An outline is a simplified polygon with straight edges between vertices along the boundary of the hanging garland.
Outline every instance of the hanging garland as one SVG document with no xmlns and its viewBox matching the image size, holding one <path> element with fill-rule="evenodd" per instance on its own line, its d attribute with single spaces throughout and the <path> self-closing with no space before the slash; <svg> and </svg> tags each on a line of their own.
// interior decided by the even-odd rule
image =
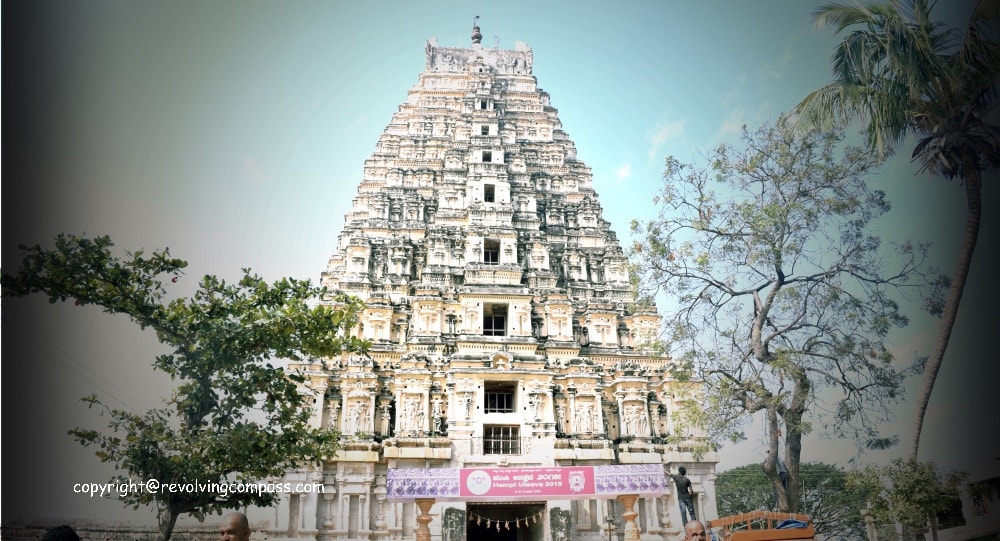
<svg viewBox="0 0 1000 541">
<path fill-rule="evenodd" d="M 521 528 L 523 523 L 523 527 L 527 528 L 531 525 L 536 524 L 539 520 L 543 518 L 543 510 L 533 514 L 511 520 L 494 519 L 489 517 L 485 517 L 471 512 L 467 512 L 469 522 L 474 520 L 477 525 L 482 525 L 485 521 L 485 527 L 490 528 L 495 527 L 499 533 L 502 524 L 505 529 L 510 530 L 510 523 L 514 523 L 515 528 Z"/>
</svg>

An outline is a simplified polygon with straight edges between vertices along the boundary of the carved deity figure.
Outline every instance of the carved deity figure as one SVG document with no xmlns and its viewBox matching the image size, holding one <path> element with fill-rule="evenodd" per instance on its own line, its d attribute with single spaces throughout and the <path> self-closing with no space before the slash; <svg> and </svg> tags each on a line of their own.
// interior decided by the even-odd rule
<svg viewBox="0 0 1000 541">
<path fill-rule="evenodd" d="M 471 393 L 464 393 L 464 399 L 463 397 L 464 404 L 465 416 L 466 420 L 471 420 L 473 413 L 473 402 L 472 398 Z"/>
<path fill-rule="evenodd" d="M 349 434 L 353 434 L 357 432 L 359 415 L 359 404 L 353 401 L 348 404 L 344 421 L 344 433 Z"/>
<path fill-rule="evenodd" d="M 592 407 L 590 403 L 584 402 L 580 407 L 580 412 L 577 433 L 590 433 L 593 429 L 593 418 Z"/>
<path fill-rule="evenodd" d="M 534 420 L 540 420 L 540 406 L 542 400 L 540 396 L 536 395 L 532 395 L 529 399 L 529 404 L 531 408 L 531 418 Z"/>
<path fill-rule="evenodd" d="M 402 410 L 399 416 L 398 422 L 400 431 L 403 432 L 407 431 L 411 429 L 411 418 L 413 414 L 413 402 L 409 399 L 405 398 L 403 399 Z"/>
<path fill-rule="evenodd" d="M 388 404 L 382 406 L 381 419 L 381 433 L 384 437 L 389 435 L 390 419 L 390 408 Z"/>
<path fill-rule="evenodd" d="M 356 423 L 357 423 L 356 431 L 362 433 L 368 433 L 370 424 L 369 408 L 367 402 L 358 402 L 357 417 Z"/>
<path fill-rule="evenodd" d="M 421 400 L 419 397 L 413 397 L 408 399 L 405 414 L 405 423 L 404 428 L 405 430 L 414 431 L 419 430 L 422 426 L 424 415 L 420 404 Z"/>
</svg>

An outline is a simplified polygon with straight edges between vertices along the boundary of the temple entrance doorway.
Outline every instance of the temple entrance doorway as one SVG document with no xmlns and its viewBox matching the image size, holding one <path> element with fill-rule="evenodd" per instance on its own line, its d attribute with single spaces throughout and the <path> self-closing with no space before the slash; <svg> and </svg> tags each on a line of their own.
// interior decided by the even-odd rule
<svg viewBox="0 0 1000 541">
<path fill-rule="evenodd" d="M 544 534 L 545 502 L 520 502 L 486 503 L 467 502 L 467 511 L 466 540 L 471 541 L 543 541 Z"/>
</svg>

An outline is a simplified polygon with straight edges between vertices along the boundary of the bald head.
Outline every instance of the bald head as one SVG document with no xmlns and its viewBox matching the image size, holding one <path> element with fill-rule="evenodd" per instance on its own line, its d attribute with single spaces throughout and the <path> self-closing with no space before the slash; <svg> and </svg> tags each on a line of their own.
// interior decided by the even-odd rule
<svg viewBox="0 0 1000 541">
<path fill-rule="evenodd" d="M 692 520 L 685 525 L 685 541 L 704 541 L 707 536 L 704 525 L 699 520 Z"/>
<path fill-rule="evenodd" d="M 247 518 L 243 513 L 237 512 L 233 512 L 224 516 L 220 528 L 220 541 L 249 541 L 250 533 L 249 523 Z"/>
</svg>

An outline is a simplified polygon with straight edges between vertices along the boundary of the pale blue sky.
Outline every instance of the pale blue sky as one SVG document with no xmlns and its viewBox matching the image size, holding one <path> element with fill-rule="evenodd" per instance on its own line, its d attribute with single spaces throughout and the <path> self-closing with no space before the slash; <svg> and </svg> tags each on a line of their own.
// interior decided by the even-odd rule
<svg viewBox="0 0 1000 541">
<path fill-rule="evenodd" d="M 246 266 L 268 277 L 318 278 L 331 254 L 367 159 L 386 124 L 424 67 L 424 41 L 435 35 L 442 46 L 467 46 L 473 17 L 479 14 L 484 46 L 509 48 L 521 40 L 534 50 L 534 72 L 592 173 L 606 217 L 626 244 L 630 219 L 653 216 L 650 200 L 668 153 L 692 161 L 703 150 L 733 138 L 744 123 L 753 126 L 773 118 L 829 79 L 829 57 L 836 36 L 810 23 L 817 2 L 784 0 L 679 2 L 259 2 L 45 1 L 7 9 L 8 103 L 5 145 L 3 264 L 14 264 L 13 245 L 46 241 L 59 232 L 109 234 L 123 249 L 170 247 L 172 254 L 192 262 L 180 292 L 207 272 L 233 278 Z M 83 418 L 75 398 L 94 392 L 118 397 L 135 409 L 154 407 L 162 381 L 149 374 L 153 338 L 129 333 L 130 324 L 92 310 L 49 306 L 40 300 L 24 303 L 36 316 L 14 322 L 4 314 L 4 338 L 27 343 L 22 393 L 39 401 L 25 453 L 52 484 L 25 492 L 23 510 L 57 518 L 70 510 L 117 517 L 118 503 L 93 504 L 67 493 L 72 482 L 103 480 L 90 465 L 96 459 L 64 435 Z M 884 225 L 886 235 L 935 241 L 937 259 L 948 269 L 960 234 L 963 194 L 956 184 L 915 176 L 906 151 L 872 180 L 889 193 L 897 211 Z M 975 346 L 990 318 L 967 316 L 954 340 L 966 346 L 965 365 L 947 364 L 927 427 L 928 449 L 951 468 L 1000 452 L 995 438 L 985 442 L 954 419 L 969 409 L 963 396 L 988 396 L 992 389 L 972 372 L 988 366 Z M 755 441 L 723 452 L 724 468 L 762 460 L 763 446 Z M 851 448 L 823 443 L 806 447 L 804 458 L 845 463 Z M 926 349 L 934 336 L 930 326 L 915 313 L 916 327 L 899 347 Z M 985 286 L 969 296 L 970 311 L 989 300 Z M 967 12 L 951 6 L 939 16 L 963 23 Z M 15 361 L 5 349 L 5 376 Z M 989 277 L 981 271 L 972 284 L 978 288 Z M 902 433 L 911 410 L 900 409 Z M 60 449 L 55 455 L 34 451 L 48 446 Z M 989 215 L 986 230 L 997 228 Z"/>
</svg>

